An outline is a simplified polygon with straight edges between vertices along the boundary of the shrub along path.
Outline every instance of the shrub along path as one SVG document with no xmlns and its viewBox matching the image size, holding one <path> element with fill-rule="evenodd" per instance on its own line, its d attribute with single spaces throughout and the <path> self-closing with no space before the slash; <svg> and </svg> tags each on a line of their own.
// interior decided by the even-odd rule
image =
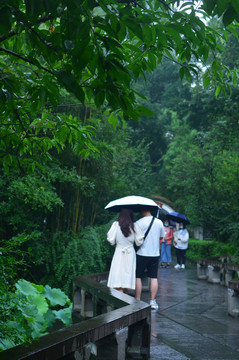
<svg viewBox="0 0 239 360">
<path fill-rule="evenodd" d="M 204 280 L 197 280 L 196 265 L 190 265 L 186 264 L 186 270 L 164 269 L 160 269 L 158 274 L 159 288 L 157 296 L 157 301 L 160 308 L 156 311 L 152 311 L 151 360 L 230 360 L 239 360 L 239 318 L 233 318 L 227 314 L 227 288 L 217 284 L 211 284 Z M 149 303 L 149 292 L 144 292 L 141 299 Z"/>
</svg>

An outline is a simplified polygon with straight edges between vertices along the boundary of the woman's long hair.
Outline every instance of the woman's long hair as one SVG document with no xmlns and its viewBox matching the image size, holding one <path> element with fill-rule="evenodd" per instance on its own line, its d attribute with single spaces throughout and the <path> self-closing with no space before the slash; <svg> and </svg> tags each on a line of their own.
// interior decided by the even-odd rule
<svg viewBox="0 0 239 360">
<path fill-rule="evenodd" d="M 118 220 L 121 230 L 124 236 L 127 237 L 133 232 L 131 231 L 135 231 L 134 228 L 134 217 L 133 212 L 131 209 L 123 208 L 120 212 L 120 214 Z"/>
</svg>

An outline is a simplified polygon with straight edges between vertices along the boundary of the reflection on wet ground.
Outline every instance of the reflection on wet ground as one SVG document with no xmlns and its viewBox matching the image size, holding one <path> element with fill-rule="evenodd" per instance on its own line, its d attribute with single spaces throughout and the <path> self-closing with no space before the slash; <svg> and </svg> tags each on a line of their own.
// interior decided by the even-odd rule
<svg viewBox="0 0 239 360">
<path fill-rule="evenodd" d="M 173 267 L 169 269 L 160 269 L 158 274 L 159 286 L 157 297 L 157 301 L 159 305 L 159 310 L 151 312 L 152 331 L 151 340 L 151 360 L 228 360 L 239 360 L 239 318 L 234 318 L 228 315 L 227 310 L 227 288 L 221 285 L 208 283 L 206 280 L 197 280 L 196 265 L 187 265 L 186 270 L 175 270 Z M 150 296 L 148 292 L 144 292 L 142 296 L 143 301 L 149 302 Z"/>
</svg>

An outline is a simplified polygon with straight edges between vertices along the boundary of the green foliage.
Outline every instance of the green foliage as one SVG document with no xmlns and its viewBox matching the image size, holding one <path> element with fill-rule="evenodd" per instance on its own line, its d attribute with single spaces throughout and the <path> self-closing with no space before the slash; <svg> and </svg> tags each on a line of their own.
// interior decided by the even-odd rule
<svg viewBox="0 0 239 360">
<path fill-rule="evenodd" d="M 235 1 L 203 1 L 194 9 L 195 2 L 161 1 L 122 2 L 113 0 L 98 3 L 93 1 L 11 1 L 0 5 L 0 119 L 1 123 L 0 158 L 6 174 L 1 173 L 0 237 L 1 295 L 9 305 L 8 311 L 12 324 L 12 344 L 24 342 L 47 324 L 39 318 L 39 323 L 26 332 L 16 322 L 27 300 L 21 300 L 19 313 L 12 314 L 16 302 L 7 295 L 8 288 L 20 278 L 61 288 L 70 296 L 72 279 L 75 275 L 108 270 L 114 249 L 105 240 L 112 214 L 103 209 L 109 200 L 134 193 L 147 196 L 152 193 L 159 193 L 173 201 L 175 209 L 185 213 L 190 218 L 192 225 L 203 225 L 213 238 L 220 239 L 220 245 L 200 244 L 200 251 L 191 242 L 188 254 L 193 257 L 198 250 L 202 257 L 218 255 L 231 240 L 238 247 L 239 228 L 238 179 L 238 89 L 232 90 L 226 100 L 220 96 L 236 85 L 238 74 L 238 8 Z M 55 294 L 46 286 L 49 299 L 34 298 L 42 314 L 46 309 L 46 305 Z M 49 318 L 65 318 L 64 310 L 51 314 Z M 205 22 L 212 16 L 218 18 L 221 22 Z M 140 120 L 126 125 L 128 119 Z M 134 83 L 140 77 L 147 80 Z M 203 78 L 198 77 L 203 68 Z"/>
<path fill-rule="evenodd" d="M 73 94 L 81 104 L 92 103 L 97 107 L 105 107 L 116 114 L 121 113 L 125 119 L 140 119 L 143 115 L 151 116 L 151 112 L 141 105 L 137 105 L 137 97 L 132 87 L 132 79 L 136 80 L 147 71 L 152 72 L 165 57 L 179 63 L 179 75 L 189 81 L 201 73 L 201 64 L 207 67 L 204 83 L 205 87 L 214 84 L 216 95 L 229 89 L 228 77 L 231 73 L 217 54 L 223 52 L 223 45 L 219 41 L 230 33 L 237 37 L 238 6 L 235 1 L 224 0 L 219 6 L 216 1 L 190 2 L 143 0 L 140 4 L 129 1 L 126 7 L 124 2 L 112 0 L 106 3 L 86 0 L 79 2 L 75 0 L 69 1 L 41 0 L 19 1 L 10 0 L 0 8 L 0 105 L 2 137 L 0 143 L 1 161 L 7 174 L 11 167 L 18 167 L 30 172 L 49 158 L 51 148 L 59 152 L 69 142 L 74 148 L 77 142 L 78 151 L 85 156 L 94 155 L 98 150 L 91 138 L 94 129 L 85 124 L 80 124 L 77 118 L 70 116 L 62 116 L 54 111 L 61 100 L 62 91 Z M 202 16 L 206 19 L 222 17 L 222 26 L 215 29 L 202 20 Z M 238 70 L 233 69 L 234 84 L 238 75 Z M 210 53 L 214 60 L 209 63 Z"/>
<path fill-rule="evenodd" d="M 28 258 L 30 253 L 32 249 L 30 247 L 26 250 L 23 249 L 23 245 L 33 238 L 39 237 L 39 232 L 36 231 L 30 234 L 22 233 L 12 237 L 10 240 L 5 240 L 1 242 L 0 251 L 0 287 L 3 291 L 4 288 L 6 292 L 8 288 L 10 288 L 15 283 L 18 278 L 19 274 L 25 270 L 28 266 Z"/>
<path fill-rule="evenodd" d="M 191 260 L 196 262 L 197 260 L 202 258 L 203 259 L 215 257 L 220 256 L 230 255 L 234 255 L 236 251 L 236 247 L 228 244 L 224 244 L 220 242 L 216 241 L 212 241 L 198 240 L 190 238 L 189 243 L 189 247 L 187 251 L 187 258 Z"/>
<path fill-rule="evenodd" d="M 71 297 L 72 283 L 73 277 L 82 274 L 108 271 L 112 256 L 112 251 L 106 242 L 106 234 L 111 224 L 95 227 L 90 226 L 86 227 L 77 235 L 72 232 L 59 232 L 54 235 L 52 239 L 47 238 L 42 240 L 41 243 L 36 244 L 36 254 L 39 254 L 39 258 L 35 263 L 35 271 L 39 273 L 42 271 L 42 281 L 50 284 L 55 284 L 62 289 Z M 45 250 L 49 242 L 50 244 L 47 253 Z"/>
<path fill-rule="evenodd" d="M 174 202 L 174 208 L 186 214 L 190 218 L 192 225 L 202 225 L 205 231 L 210 233 L 210 237 L 224 242 L 233 241 L 234 245 L 238 243 L 238 199 L 236 195 L 238 191 L 238 136 L 237 105 L 238 89 L 234 90 L 230 98 L 216 101 L 210 93 L 202 94 L 199 84 L 197 89 L 191 89 L 191 102 L 184 102 L 185 109 L 181 103 L 171 117 L 168 147 L 163 158 L 163 165 L 159 175 L 163 182 L 162 187 L 165 196 Z M 180 112 L 185 117 L 179 118 Z"/>
<path fill-rule="evenodd" d="M 36 339 L 46 334 L 49 328 L 58 320 L 67 327 L 71 324 L 72 305 L 68 297 L 59 289 L 55 288 L 50 288 L 47 284 L 46 286 L 33 284 L 21 278 L 16 284 L 16 289 L 15 293 L 9 292 L 8 293 L 0 291 L 0 344 L 0 350 L 4 350 L 11 347 Z"/>
<path fill-rule="evenodd" d="M 85 177 L 79 175 L 74 165 L 70 166 L 66 164 L 60 164 L 58 160 L 54 159 L 49 165 L 45 166 L 45 172 L 37 168 L 33 174 L 22 174 L 16 170 L 12 172 L 9 176 L 3 173 L 0 179 L 2 185 L 0 192 L 2 201 L 0 206 L 1 222 L 1 238 L 6 239 L 10 238 L 12 234 L 17 234 L 22 232 L 29 233 L 41 229 L 41 231 L 49 226 L 51 215 L 57 210 L 63 208 L 69 192 L 74 192 L 76 188 L 81 189 L 82 192 L 88 192 L 92 183 Z M 62 195 L 63 190 L 65 190 L 65 196 Z"/>
</svg>

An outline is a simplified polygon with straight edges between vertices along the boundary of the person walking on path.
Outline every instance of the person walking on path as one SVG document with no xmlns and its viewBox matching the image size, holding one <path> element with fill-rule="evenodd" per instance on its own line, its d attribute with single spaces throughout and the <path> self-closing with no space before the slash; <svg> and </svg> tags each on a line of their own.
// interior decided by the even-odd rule
<svg viewBox="0 0 239 360">
<path fill-rule="evenodd" d="M 136 282 L 135 274 L 136 268 L 136 256 L 134 247 L 134 243 L 138 246 L 142 245 L 144 238 L 144 234 L 135 222 L 134 224 L 133 211 L 129 209 L 123 208 L 120 213 L 118 220 L 113 223 L 110 229 L 107 234 L 107 241 L 112 245 L 116 246 L 114 254 L 112 259 L 107 285 L 108 287 L 117 289 L 119 291 L 127 293 L 129 288 L 135 290 Z"/>
<path fill-rule="evenodd" d="M 174 247 L 176 248 L 176 252 L 177 264 L 173 267 L 176 269 L 185 269 L 186 257 L 186 253 L 188 246 L 189 234 L 187 229 L 185 223 L 181 222 L 179 225 L 179 230 L 175 231 L 174 234 Z"/>
<path fill-rule="evenodd" d="M 136 222 L 145 234 L 151 223 L 151 227 L 145 239 L 143 244 L 137 252 L 136 257 L 136 285 L 135 298 L 140 301 L 142 290 L 142 279 L 144 275 L 145 270 L 147 269 L 147 276 L 150 277 L 150 290 L 151 298 L 150 302 L 151 308 L 156 310 L 158 309 L 158 305 L 156 301 L 156 296 L 158 288 L 158 280 L 157 280 L 159 260 L 160 250 L 160 240 L 165 236 L 164 229 L 162 221 L 158 219 L 153 217 L 149 209 L 145 209 L 141 212 L 142 218 Z"/>
<path fill-rule="evenodd" d="M 170 228 L 168 219 L 164 221 L 164 226 L 165 236 L 164 238 L 160 240 L 160 259 L 161 263 L 160 267 L 164 267 L 169 268 L 172 260 L 171 255 L 171 248 L 173 236 L 173 232 L 172 228 Z"/>
</svg>

